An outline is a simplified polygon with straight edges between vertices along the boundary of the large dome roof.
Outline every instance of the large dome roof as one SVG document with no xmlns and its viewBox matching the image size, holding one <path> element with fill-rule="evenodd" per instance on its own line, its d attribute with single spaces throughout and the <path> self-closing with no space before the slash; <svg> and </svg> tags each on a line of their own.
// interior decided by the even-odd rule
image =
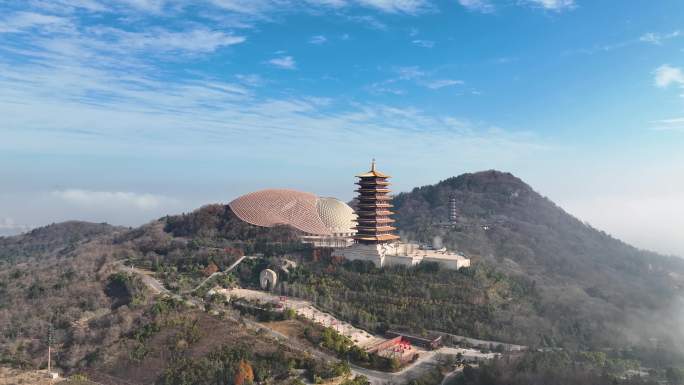
<svg viewBox="0 0 684 385">
<path fill-rule="evenodd" d="M 346 204 L 334 198 L 320 198 L 313 194 L 299 191 L 282 189 L 268 189 L 246 194 L 229 203 L 230 208 L 241 220 L 254 225 L 265 227 L 272 227 L 278 225 L 289 225 L 308 234 L 321 235 L 344 234 L 353 232 L 355 215 L 353 209 Z"/>
<path fill-rule="evenodd" d="M 317 210 L 320 217 L 323 221 L 328 229 L 333 233 L 344 234 L 354 232 L 355 222 L 357 217 L 352 208 L 345 203 L 335 198 L 327 197 L 320 197 L 317 202 Z"/>
</svg>

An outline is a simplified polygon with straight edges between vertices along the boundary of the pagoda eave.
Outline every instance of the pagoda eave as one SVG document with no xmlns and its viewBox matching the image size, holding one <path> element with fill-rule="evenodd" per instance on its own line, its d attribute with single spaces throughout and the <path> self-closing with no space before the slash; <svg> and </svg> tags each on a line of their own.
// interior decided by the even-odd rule
<svg viewBox="0 0 684 385">
<path fill-rule="evenodd" d="M 369 236 L 355 236 L 354 239 L 359 242 L 369 242 L 373 243 L 378 242 L 387 242 L 397 240 L 401 238 L 397 235 L 391 234 L 383 234 L 385 235 Z"/>
</svg>

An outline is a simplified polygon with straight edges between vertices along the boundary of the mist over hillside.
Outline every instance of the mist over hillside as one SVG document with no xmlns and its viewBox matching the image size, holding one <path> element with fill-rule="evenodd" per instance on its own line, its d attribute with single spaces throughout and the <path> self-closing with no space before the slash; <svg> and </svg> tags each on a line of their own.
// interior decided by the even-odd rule
<svg viewBox="0 0 684 385">
<path fill-rule="evenodd" d="M 556 328 L 576 331 L 579 337 L 590 324 L 604 323 L 610 335 L 617 331 L 630 341 L 645 343 L 652 338 L 668 339 L 674 333 L 680 339 L 683 334 L 679 325 L 680 316 L 674 317 L 672 306 L 681 302 L 684 272 L 684 260 L 637 249 L 576 219 L 513 175 L 497 171 L 486 171 L 450 178 L 433 185 L 416 188 L 410 192 L 398 194 L 395 198 L 397 226 L 406 238 L 427 242 L 437 239 L 450 248 L 458 249 L 494 264 L 499 268 L 511 274 L 524 276 L 534 281 L 541 291 L 544 301 L 542 313 L 557 319 Z M 456 200 L 458 220 L 453 226 L 443 226 L 449 219 L 449 198 Z M 637 336 L 635 330 L 648 333 Z M 653 325 L 664 325 L 660 331 Z M 625 327 L 625 320 L 633 324 Z M 656 317 L 651 312 L 661 312 Z"/>
</svg>

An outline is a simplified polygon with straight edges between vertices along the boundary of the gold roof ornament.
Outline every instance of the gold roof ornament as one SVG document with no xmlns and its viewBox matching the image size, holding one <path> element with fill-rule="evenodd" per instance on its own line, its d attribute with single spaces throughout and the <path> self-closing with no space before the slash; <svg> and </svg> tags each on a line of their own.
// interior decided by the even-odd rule
<svg viewBox="0 0 684 385">
<path fill-rule="evenodd" d="M 357 177 L 362 178 L 368 178 L 372 177 L 383 178 L 388 178 L 392 177 L 376 170 L 376 163 L 374 157 L 372 160 L 371 168 L 369 172 L 363 174 L 357 175 Z"/>
</svg>

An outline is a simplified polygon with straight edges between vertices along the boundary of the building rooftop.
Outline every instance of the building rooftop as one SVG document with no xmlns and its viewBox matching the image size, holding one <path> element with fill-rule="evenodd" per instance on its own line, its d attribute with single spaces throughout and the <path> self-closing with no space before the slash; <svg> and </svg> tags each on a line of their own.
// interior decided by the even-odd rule
<svg viewBox="0 0 684 385">
<path fill-rule="evenodd" d="M 356 177 L 363 178 L 368 178 L 372 177 L 383 178 L 390 178 L 390 176 L 380 172 L 375 169 L 375 160 L 372 160 L 371 170 L 366 173 L 361 174 Z"/>
<path fill-rule="evenodd" d="M 282 189 L 268 189 L 250 193 L 242 196 L 229 203 L 231 210 L 242 220 L 253 225 L 265 227 L 272 227 L 278 225 L 288 225 L 308 234 L 330 236 L 336 234 L 347 234 L 354 233 L 356 215 L 351 207 L 345 203 L 335 198 L 320 198 L 314 194 L 294 190 Z"/>
</svg>

